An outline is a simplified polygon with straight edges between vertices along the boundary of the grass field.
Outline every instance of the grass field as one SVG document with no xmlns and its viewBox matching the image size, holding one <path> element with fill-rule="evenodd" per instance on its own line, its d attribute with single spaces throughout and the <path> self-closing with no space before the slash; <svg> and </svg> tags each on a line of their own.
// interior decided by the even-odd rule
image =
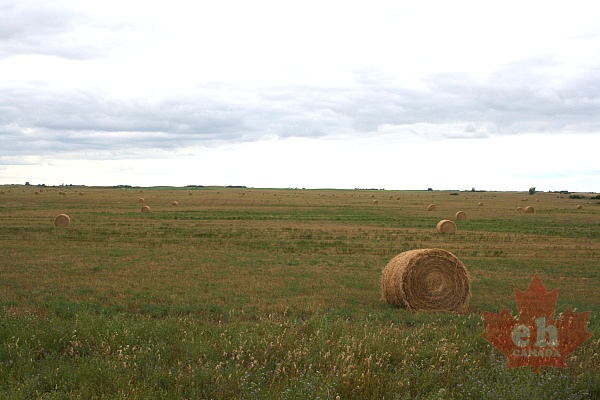
<svg viewBox="0 0 600 400">
<path fill-rule="evenodd" d="M 335 190 L 301 190 L 225 188 L 113 188 L 4 186 L 0 195 L 0 399 L 356 399 L 600 399 L 600 201 L 585 193 L 583 200 L 556 193 Z M 517 317 L 514 289 L 525 290 L 537 272 L 548 290 L 560 288 L 555 316 L 572 306 L 577 311 L 592 311 L 587 330 L 594 335 L 567 358 L 567 368 L 542 367 L 537 376 L 531 368 L 506 368 L 506 357 L 480 336 L 485 330 L 482 311 L 499 312 L 504 306 Z M 467 312 L 457 314 L 414 312 L 381 303 L 380 282 L 382 268 L 397 254 L 415 248 L 442 248 L 455 254 L 470 271 L 472 295 Z M 436 234 L 436 222 L 452 218 L 459 209 L 468 214 L 454 235 Z M 72 217 L 70 227 L 54 227 L 54 217 L 62 212 Z M 516 210 L 527 204 L 536 208 L 531 215 Z M 144 203 L 152 208 L 150 213 L 139 212 Z M 435 211 L 426 211 L 430 203 L 438 205 Z"/>
</svg>

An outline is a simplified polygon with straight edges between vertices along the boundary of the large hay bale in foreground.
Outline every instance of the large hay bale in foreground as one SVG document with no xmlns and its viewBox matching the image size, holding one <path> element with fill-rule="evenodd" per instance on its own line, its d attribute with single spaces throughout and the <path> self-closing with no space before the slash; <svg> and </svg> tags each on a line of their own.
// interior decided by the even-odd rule
<svg viewBox="0 0 600 400">
<path fill-rule="evenodd" d="M 66 214 L 59 214 L 59 215 L 55 217 L 54 224 L 57 227 L 65 227 L 69 226 L 71 221 L 70 217 Z"/>
<path fill-rule="evenodd" d="M 436 228 L 437 232 L 440 233 L 447 234 L 445 233 L 451 234 L 455 233 L 457 229 L 456 225 L 453 221 L 449 220 L 442 220 L 437 223 Z"/>
<path fill-rule="evenodd" d="M 147 213 L 151 212 L 151 208 L 148 206 L 146 205 L 141 207 L 141 212 L 146 213 Z"/>
<path fill-rule="evenodd" d="M 523 211 L 526 213 L 534 213 L 535 210 L 534 209 L 532 206 L 526 206 Z"/>
<path fill-rule="evenodd" d="M 464 265 L 458 258 L 447 250 L 435 249 L 419 249 L 403 252 L 394 257 L 386 266 L 383 271 L 381 281 L 382 298 L 386 303 L 403 307 L 408 309 L 436 311 L 459 311 L 466 308 L 471 295 L 468 273 Z"/>
<path fill-rule="evenodd" d="M 465 220 L 466 218 L 466 213 L 463 211 L 457 211 L 455 215 L 456 220 Z"/>
</svg>

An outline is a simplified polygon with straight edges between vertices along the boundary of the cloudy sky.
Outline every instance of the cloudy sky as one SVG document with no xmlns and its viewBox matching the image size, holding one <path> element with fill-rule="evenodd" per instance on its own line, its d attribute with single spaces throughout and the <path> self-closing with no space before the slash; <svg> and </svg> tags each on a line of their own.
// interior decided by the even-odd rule
<svg viewBox="0 0 600 400">
<path fill-rule="evenodd" d="M 534 185 L 540 190 L 600 191 L 600 25 L 595 1 L 360 1 L 298 1 L 228 0 L 210 1 L 56 0 L 0 0 L 0 184 L 23 183 L 106 185 L 244 185 L 252 187 L 435 189 L 525 190 Z"/>
</svg>

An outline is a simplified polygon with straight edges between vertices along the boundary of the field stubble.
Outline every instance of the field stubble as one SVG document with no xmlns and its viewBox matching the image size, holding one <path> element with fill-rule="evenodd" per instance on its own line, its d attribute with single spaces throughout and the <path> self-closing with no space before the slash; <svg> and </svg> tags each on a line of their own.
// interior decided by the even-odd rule
<svg viewBox="0 0 600 400">
<path fill-rule="evenodd" d="M 600 258 L 600 204 L 590 204 L 578 211 L 573 201 L 552 194 L 419 192 L 318 190 L 282 190 L 227 188 L 176 189 L 172 188 L 133 189 L 79 188 L 60 196 L 56 187 L 34 195 L 34 188 L 15 187 L 0 197 L 1 317 L 0 390 L 4 397 L 173 398 L 462 398 L 589 398 L 599 395 L 600 368 L 598 356 L 600 293 L 598 262 Z M 483 339 L 482 311 L 499 312 L 504 305 L 516 316 L 514 287 L 524 291 L 535 273 L 540 274 L 547 289 L 560 288 L 557 313 L 569 306 L 592 313 L 588 329 L 595 335 L 568 359 L 568 369 L 544 369 L 536 376 L 528 369 L 505 369 L 505 359 Z M 394 255 L 413 248 L 447 249 L 462 260 L 471 275 L 473 296 L 468 311 L 457 315 L 409 312 L 382 304 L 379 285 L 381 270 Z M 434 231 L 439 219 L 452 219 L 457 210 L 464 210 L 468 219 L 457 221 L 458 233 L 445 236 Z M 69 228 L 53 227 L 53 218 L 63 212 L 73 219 Z M 515 209 L 524 204 L 532 204 L 537 212 L 527 215 Z M 140 213 L 140 196 L 153 212 Z M 436 211 L 427 211 L 428 204 L 436 204 Z"/>
</svg>

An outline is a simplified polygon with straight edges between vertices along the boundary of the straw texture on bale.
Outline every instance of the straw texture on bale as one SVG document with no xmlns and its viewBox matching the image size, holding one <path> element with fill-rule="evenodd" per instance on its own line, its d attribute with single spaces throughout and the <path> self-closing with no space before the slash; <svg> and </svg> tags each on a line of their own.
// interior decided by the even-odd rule
<svg viewBox="0 0 600 400">
<path fill-rule="evenodd" d="M 436 211 L 436 207 L 437 208 L 435 204 L 431 204 L 427 207 L 427 211 Z"/>
<path fill-rule="evenodd" d="M 457 211 L 455 215 L 456 220 L 465 220 L 466 218 L 466 213 L 463 211 Z"/>
<path fill-rule="evenodd" d="M 57 227 L 65 227 L 69 226 L 71 221 L 70 217 L 66 214 L 59 214 L 59 215 L 55 217 L 54 224 Z"/>
<path fill-rule="evenodd" d="M 456 225 L 453 221 L 449 220 L 442 220 L 437 223 L 436 229 L 438 233 L 446 233 L 451 234 L 455 233 L 457 229 Z"/>
<path fill-rule="evenodd" d="M 524 208 L 524 212 L 527 213 L 534 213 L 534 208 L 531 206 L 527 206 Z"/>
<path fill-rule="evenodd" d="M 394 257 L 384 268 L 381 279 L 382 298 L 386 303 L 403 307 L 408 309 L 436 311 L 460 311 L 466 307 L 471 296 L 469 275 L 464 265 L 454 254 L 442 249 L 417 249 L 401 253 Z"/>
<path fill-rule="evenodd" d="M 150 212 L 151 210 L 149 206 L 145 205 L 146 206 L 142 206 L 141 211 L 142 212 Z"/>
</svg>

